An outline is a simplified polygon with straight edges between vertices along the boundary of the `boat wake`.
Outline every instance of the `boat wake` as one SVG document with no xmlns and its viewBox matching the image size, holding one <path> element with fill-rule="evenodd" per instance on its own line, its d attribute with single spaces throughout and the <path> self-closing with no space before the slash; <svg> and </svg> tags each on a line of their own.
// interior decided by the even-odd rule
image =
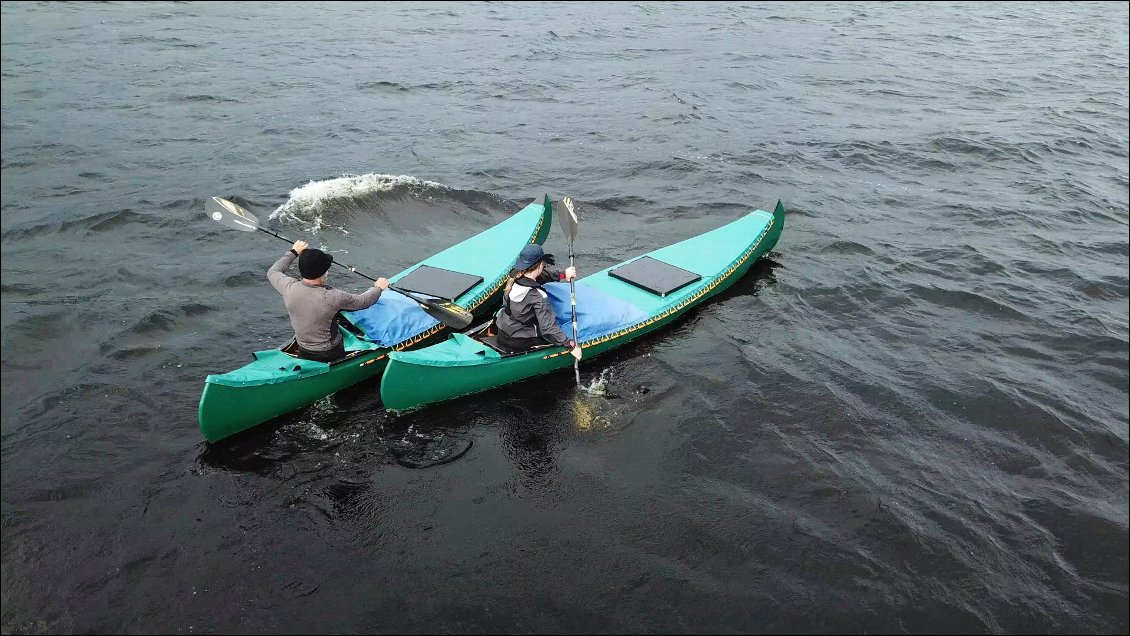
<svg viewBox="0 0 1130 636">
<path fill-rule="evenodd" d="M 571 410 L 572 420 L 579 430 L 593 431 L 614 430 L 619 428 L 616 423 L 617 408 L 615 400 L 620 397 L 611 391 L 613 367 L 609 367 L 602 370 L 598 376 L 590 380 L 587 384 L 583 383 L 577 390 L 572 402 Z"/>
<path fill-rule="evenodd" d="M 346 175 L 338 178 L 309 182 L 290 191 L 288 200 L 271 213 L 269 219 L 295 222 L 305 226 L 308 232 L 316 233 L 322 228 L 327 212 L 345 211 L 359 217 L 374 208 L 381 193 L 396 192 L 410 193 L 419 197 L 447 193 L 453 189 L 442 184 L 407 175 L 396 175 L 369 173 L 362 175 Z M 338 229 L 345 233 L 349 233 L 343 227 Z"/>
<path fill-rule="evenodd" d="M 451 463 L 461 458 L 469 452 L 474 443 L 473 439 L 465 439 L 460 435 L 442 431 L 427 433 L 418 432 L 411 425 L 402 438 L 389 442 L 389 450 L 396 463 L 406 468 L 423 469 Z"/>
</svg>

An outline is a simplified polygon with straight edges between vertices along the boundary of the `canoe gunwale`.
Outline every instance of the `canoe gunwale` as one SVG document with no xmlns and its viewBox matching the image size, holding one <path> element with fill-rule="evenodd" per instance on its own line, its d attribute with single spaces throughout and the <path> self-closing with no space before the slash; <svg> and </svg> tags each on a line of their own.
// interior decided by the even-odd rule
<svg viewBox="0 0 1130 636">
<path fill-rule="evenodd" d="M 640 322 L 620 330 L 578 343 L 583 349 L 585 345 L 594 346 L 602 344 L 647 327 L 669 316 L 677 313 L 699 302 L 739 269 L 754 254 L 761 243 L 776 223 L 776 216 L 773 216 L 758 237 L 743 253 L 724 270 L 702 286 L 693 294 L 675 304 Z M 562 351 L 544 356 L 544 360 L 569 353 L 568 348 Z"/>
</svg>

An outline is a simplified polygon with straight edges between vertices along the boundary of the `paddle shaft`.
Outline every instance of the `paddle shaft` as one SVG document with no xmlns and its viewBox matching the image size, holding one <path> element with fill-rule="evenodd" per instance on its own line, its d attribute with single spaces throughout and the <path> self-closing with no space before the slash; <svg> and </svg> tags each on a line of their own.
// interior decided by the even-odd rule
<svg viewBox="0 0 1130 636">
<path fill-rule="evenodd" d="M 576 310 L 575 287 L 574 280 L 570 278 L 570 295 L 572 319 L 572 329 L 573 341 L 576 346 L 580 346 L 577 340 L 578 334 L 578 326 Z M 580 386 L 581 382 L 579 372 L 579 361 L 574 357 L 574 368 L 577 385 Z M 570 241 L 570 267 L 574 267 L 574 260 L 573 245 Z"/>
<path fill-rule="evenodd" d="M 255 216 L 230 200 L 213 197 L 205 205 L 205 211 L 212 220 L 242 231 L 250 231 L 259 230 L 292 245 L 292 240 L 260 226 Z M 419 304 L 426 313 L 445 325 L 454 329 L 463 329 L 473 321 L 473 314 L 456 305 L 452 299 L 442 299 L 439 303 L 419 297 L 402 289 L 390 287 Z M 330 260 L 334 264 L 375 283 L 379 280 L 362 273 L 352 266 Z"/>
<path fill-rule="evenodd" d="M 438 306 L 435 302 L 418 296 L 412 293 L 397 287 L 390 285 L 390 289 L 392 289 L 423 305 L 441 312 L 449 313 L 452 311 Z M 333 263 L 371 281 L 377 280 L 357 270 L 352 266 L 334 261 Z M 288 243 L 293 245 L 293 241 L 262 227 L 257 227 L 257 229 Z"/>
<path fill-rule="evenodd" d="M 377 279 L 371 277 L 357 270 L 352 266 L 334 261 L 333 264 L 344 268 L 364 278 L 375 282 Z M 257 229 L 292 245 L 295 242 L 272 231 L 266 229 L 260 226 Z"/>
</svg>

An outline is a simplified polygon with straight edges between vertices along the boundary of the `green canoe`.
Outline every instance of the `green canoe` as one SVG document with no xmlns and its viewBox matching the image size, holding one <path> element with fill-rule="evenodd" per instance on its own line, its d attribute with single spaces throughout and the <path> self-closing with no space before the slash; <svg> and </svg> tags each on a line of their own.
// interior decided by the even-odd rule
<svg viewBox="0 0 1130 636">
<path fill-rule="evenodd" d="M 344 359 L 329 364 L 296 358 L 293 339 L 280 349 L 255 352 L 251 363 L 237 370 L 207 377 L 198 410 L 198 425 L 206 440 L 217 441 L 299 408 L 380 373 L 385 367 L 390 352 L 423 346 L 443 338 L 451 330 L 399 295 L 386 290 L 378 304 L 367 310 L 343 313 L 349 322 L 341 327 L 347 355 Z M 535 201 L 510 218 L 389 278 L 393 285 L 424 265 L 483 279 L 453 299 L 460 307 L 480 315 L 487 315 L 500 300 L 507 273 L 524 244 L 544 242 L 552 225 L 552 205 L 547 198 L 541 202 Z"/>
<path fill-rule="evenodd" d="M 784 207 L 779 201 L 773 213 L 757 210 L 736 221 L 696 237 L 662 248 L 576 281 L 578 318 L 581 326 L 578 337 L 585 361 L 675 321 L 688 310 L 729 287 L 749 270 L 752 264 L 774 247 L 783 229 Z M 433 403 L 483 391 L 554 370 L 573 366 L 573 359 L 565 348 L 552 346 L 515 355 L 499 350 L 488 325 L 468 333 L 451 334 L 440 343 L 414 350 L 392 352 L 381 383 L 381 398 L 386 409 L 393 412 L 409 411 Z M 571 331 L 567 283 L 550 283 L 545 286 L 565 334 Z"/>
</svg>

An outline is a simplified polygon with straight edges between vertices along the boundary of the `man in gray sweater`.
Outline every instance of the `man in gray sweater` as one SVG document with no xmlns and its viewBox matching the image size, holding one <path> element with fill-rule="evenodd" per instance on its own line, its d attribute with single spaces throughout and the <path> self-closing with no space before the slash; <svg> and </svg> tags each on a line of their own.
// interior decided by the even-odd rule
<svg viewBox="0 0 1130 636">
<path fill-rule="evenodd" d="M 327 362 L 345 357 L 343 340 L 335 322 L 338 311 L 354 311 L 364 309 L 375 304 L 390 282 L 382 276 L 375 281 L 372 288 L 361 294 L 353 294 L 325 285 L 333 257 L 320 250 L 308 247 L 306 242 L 299 240 L 268 270 L 267 277 L 272 286 L 281 294 L 295 332 L 301 358 Z M 285 272 L 297 257 L 302 280 L 288 276 Z"/>
</svg>

